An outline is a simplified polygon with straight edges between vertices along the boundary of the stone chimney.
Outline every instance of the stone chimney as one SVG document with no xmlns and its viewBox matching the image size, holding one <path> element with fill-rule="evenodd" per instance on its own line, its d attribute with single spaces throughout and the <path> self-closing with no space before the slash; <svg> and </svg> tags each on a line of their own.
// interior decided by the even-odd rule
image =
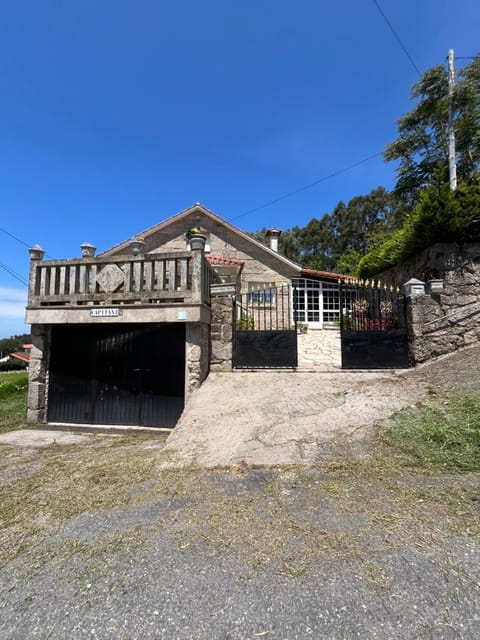
<svg viewBox="0 0 480 640">
<path fill-rule="evenodd" d="M 270 244 L 270 249 L 276 252 L 278 252 L 278 240 L 281 234 L 281 230 L 275 227 L 273 227 L 266 232 L 266 236 L 269 238 Z"/>
</svg>

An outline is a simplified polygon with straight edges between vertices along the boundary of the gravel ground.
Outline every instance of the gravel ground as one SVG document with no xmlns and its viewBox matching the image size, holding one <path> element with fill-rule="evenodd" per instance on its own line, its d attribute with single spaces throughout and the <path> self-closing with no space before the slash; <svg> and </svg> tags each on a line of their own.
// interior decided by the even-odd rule
<svg viewBox="0 0 480 640">
<path fill-rule="evenodd" d="M 480 549 L 476 536 L 452 526 L 455 514 L 429 500 L 428 486 L 412 489 L 414 517 L 399 512 L 388 487 L 370 482 L 358 493 L 359 481 L 310 469 L 304 475 L 272 469 L 236 473 L 214 472 L 192 479 L 196 485 L 207 482 L 211 490 L 178 499 L 164 495 L 149 504 L 137 504 L 125 509 L 97 510 L 63 523 L 43 543 L 9 563 L 0 574 L 0 636 L 2 640 L 47 639 L 149 640 L 155 638 L 182 640 L 253 640 L 264 637 L 278 640 L 374 638 L 478 639 L 480 632 Z M 448 478 L 449 485 L 466 494 L 478 489 L 478 477 Z M 332 493 L 332 481 L 343 483 L 346 492 Z M 376 507 L 365 501 L 365 494 L 373 495 Z M 356 494 L 353 503 L 344 500 L 350 491 Z"/>
<path fill-rule="evenodd" d="M 0 569 L 0 640 L 156 640 L 255 640 L 261 637 L 274 640 L 321 639 L 475 640 L 480 637 L 480 473 L 441 475 L 396 474 L 340 461 L 343 455 L 367 458 L 372 438 L 372 414 L 382 419 L 401 403 L 435 394 L 477 389 L 480 376 L 480 349 L 473 349 L 404 374 L 361 374 L 354 385 L 352 374 L 310 375 L 311 386 L 305 387 L 308 374 L 301 374 L 292 388 L 300 414 L 291 413 L 291 420 L 312 429 L 314 411 L 322 418 L 324 458 L 295 442 L 290 448 L 270 446 L 285 399 L 281 374 L 274 378 L 278 400 L 244 416 L 240 410 L 230 412 L 219 387 L 211 414 L 212 429 L 221 429 L 220 417 L 227 414 L 231 430 L 220 437 L 230 460 L 249 461 L 246 450 L 230 444 L 236 430 L 246 429 L 261 416 L 268 427 L 261 450 L 252 437 L 250 451 L 271 450 L 279 461 L 287 450 L 295 452 L 297 462 L 311 455 L 318 466 L 273 466 L 253 468 L 245 464 L 219 469 L 164 469 L 163 443 L 125 444 L 125 453 L 163 460 L 148 477 L 130 484 L 128 504 L 111 508 L 89 508 L 70 518 L 48 520 L 47 503 L 40 499 L 32 527 L 45 527 L 33 546 L 26 546 L 19 535 L 16 555 Z M 4 447 L 4 491 L 26 482 L 42 495 L 34 480 L 50 450 Z M 51 453 L 61 492 L 65 461 L 85 450 L 94 469 L 96 438 L 62 448 L 56 445 Z M 256 405 L 265 393 L 265 376 L 252 374 L 257 383 L 249 387 L 245 405 Z M 332 426 L 331 417 L 339 409 L 348 417 Z M 311 399 L 312 393 L 329 398 L 333 406 Z M 104 470 L 97 482 L 109 483 Z M 18 460 L 18 473 L 11 469 L 12 460 Z M 361 405 L 353 412 L 354 398 Z"/>
</svg>

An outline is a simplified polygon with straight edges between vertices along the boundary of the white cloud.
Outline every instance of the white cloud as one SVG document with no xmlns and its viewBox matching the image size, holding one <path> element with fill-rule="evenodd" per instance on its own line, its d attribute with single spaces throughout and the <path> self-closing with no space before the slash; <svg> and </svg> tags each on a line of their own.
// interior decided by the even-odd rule
<svg viewBox="0 0 480 640">
<path fill-rule="evenodd" d="M 23 319 L 25 315 L 25 304 L 20 302 L 4 302 L 0 300 L 0 317 L 5 318 L 16 318 Z"/>
<path fill-rule="evenodd" d="M 0 302 L 7 301 L 11 302 L 18 301 L 22 302 L 26 305 L 27 294 L 27 290 L 23 289 L 7 287 L 0 286 Z"/>
<path fill-rule="evenodd" d="M 25 310 L 27 295 L 27 291 L 24 289 L 20 289 L 0 286 L 0 318 L 4 318 L 23 319 L 25 314 Z"/>
</svg>

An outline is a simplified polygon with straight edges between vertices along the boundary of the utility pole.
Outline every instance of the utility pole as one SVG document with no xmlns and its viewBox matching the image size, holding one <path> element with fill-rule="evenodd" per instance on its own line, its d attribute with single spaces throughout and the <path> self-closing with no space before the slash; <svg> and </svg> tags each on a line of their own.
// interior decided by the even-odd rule
<svg viewBox="0 0 480 640">
<path fill-rule="evenodd" d="M 448 153 L 449 169 L 450 189 L 454 191 L 457 187 L 456 164 L 455 141 L 455 137 L 453 117 L 453 105 L 454 83 L 454 50 L 450 48 L 448 55 Z"/>
</svg>

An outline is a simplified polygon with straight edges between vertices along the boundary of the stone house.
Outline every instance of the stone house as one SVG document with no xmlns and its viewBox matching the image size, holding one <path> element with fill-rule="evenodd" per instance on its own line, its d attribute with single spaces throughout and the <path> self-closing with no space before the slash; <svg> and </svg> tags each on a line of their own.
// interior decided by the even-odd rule
<svg viewBox="0 0 480 640">
<path fill-rule="evenodd" d="M 28 418 L 30 422 L 173 427 L 184 407 L 185 399 L 205 378 L 210 368 L 231 366 L 232 295 L 243 292 L 250 301 L 271 304 L 276 291 L 284 285 L 294 284 L 297 320 L 317 329 L 337 323 L 340 311 L 337 274 L 307 270 L 278 253 L 279 229 L 269 230 L 270 246 L 265 246 L 199 203 L 96 256 L 93 245 L 82 245 L 82 259 L 43 261 L 43 249 L 30 249 L 31 265 L 26 322 L 32 325 L 33 344 L 31 352 Z M 200 230 L 204 239 L 190 238 L 190 230 Z M 289 323 L 293 322 L 292 299 L 289 293 Z"/>
</svg>

